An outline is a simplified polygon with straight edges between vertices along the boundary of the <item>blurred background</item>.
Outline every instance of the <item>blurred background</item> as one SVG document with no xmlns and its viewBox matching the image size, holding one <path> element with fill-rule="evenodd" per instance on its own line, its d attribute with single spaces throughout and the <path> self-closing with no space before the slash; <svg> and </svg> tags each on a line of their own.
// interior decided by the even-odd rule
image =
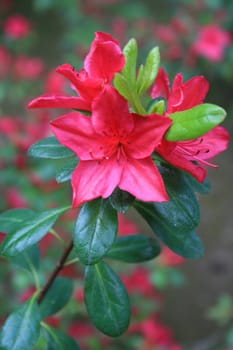
<svg viewBox="0 0 233 350">
<path fill-rule="evenodd" d="M 233 127 L 233 2 L 229 0 L 165 0 L 161 1 L 137 0 L 0 0 L 0 212 L 12 208 L 27 207 L 40 210 L 56 205 L 62 205 L 70 200 L 70 184 L 57 185 L 54 177 L 58 163 L 51 166 L 50 162 L 34 160 L 27 157 L 27 149 L 33 143 L 49 135 L 48 121 L 62 113 L 55 110 L 42 110 L 28 111 L 25 106 L 33 98 L 43 93 L 64 93 L 67 88 L 67 81 L 55 73 L 55 68 L 62 63 L 70 63 L 77 69 L 81 68 L 95 31 L 106 31 L 119 41 L 122 48 L 131 37 L 137 38 L 141 63 L 151 48 L 158 45 L 161 53 L 161 64 L 172 78 L 181 71 L 186 79 L 194 75 L 204 75 L 211 85 L 206 101 L 218 104 L 227 110 L 228 118 L 223 124 L 232 135 Z M 73 278 L 76 284 L 74 303 L 69 305 L 64 313 L 49 321 L 55 326 L 60 326 L 79 341 L 81 336 L 83 348 L 98 350 L 104 346 L 110 349 L 171 350 L 187 349 L 192 350 L 226 350 L 233 349 L 233 286 L 232 268 L 233 264 L 233 218 L 232 205 L 233 187 L 231 182 L 233 177 L 232 146 L 230 142 L 229 150 L 215 159 L 218 169 L 209 169 L 209 178 L 212 188 L 210 194 L 200 196 L 201 222 L 198 231 L 205 244 L 206 250 L 205 256 L 197 261 L 186 261 L 165 250 L 155 262 L 146 264 L 137 271 L 131 268 L 123 278 L 136 304 L 139 297 L 143 311 L 135 311 L 136 320 L 126 335 L 117 340 L 111 341 L 99 334 L 95 340 L 96 331 L 88 325 L 84 308 L 80 304 L 82 300 L 80 273 L 78 269 L 66 271 L 68 277 Z M 0 276 L 4 287 L 0 291 L 0 317 L 2 321 L 18 302 L 25 300 L 33 289 L 31 277 L 21 270 L 17 270 L 5 261 L 1 261 Z M 41 244 L 41 253 L 44 257 L 41 266 L 41 276 L 49 272 L 49 264 L 56 259 L 56 243 L 51 236 Z M 134 212 L 130 212 L 127 218 L 122 218 L 121 233 L 150 232 L 148 227 L 136 217 Z M 5 282 L 9 275 L 13 282 Z M 8 294 L 13 297 L 6 303 Z M 61 234 L 67 235 L 65 227 Z M 36 348 L 43 349 L 42 343 Z M 73 312 L 77 309 L 79 317 Z M 148 311 L 153 309 L 153 315 Z"/>
</svg>

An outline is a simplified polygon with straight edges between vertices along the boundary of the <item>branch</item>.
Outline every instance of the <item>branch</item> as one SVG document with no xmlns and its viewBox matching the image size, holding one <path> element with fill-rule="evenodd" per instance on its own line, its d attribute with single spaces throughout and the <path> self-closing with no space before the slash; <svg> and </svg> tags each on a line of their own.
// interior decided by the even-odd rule
<svg viewBox="0 0 233 350">
<path fill-rule="evenodd" d="M 52 284 L 55 279 L 59 273 L 63 268 L 65 264 L 66 260 L 70 253 L 73 247 L 73 239 L 66 248 L 63 253 L 54 270 L 51 274 L 47 282 L 41 291 L 39 295 L 37 300 L 39 305 L 41 303 L 45 296 Z"/>
</svg>

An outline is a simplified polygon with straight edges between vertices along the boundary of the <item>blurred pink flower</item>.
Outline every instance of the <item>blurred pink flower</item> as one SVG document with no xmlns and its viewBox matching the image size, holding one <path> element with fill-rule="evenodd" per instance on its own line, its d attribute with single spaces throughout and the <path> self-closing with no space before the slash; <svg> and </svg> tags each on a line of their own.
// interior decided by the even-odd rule
<svg viewBox="0 0 233 350">
<path fill-rule="evenodd" d="M 5 20 L 3 27 L 4 34 L 9 37 L 13 39 L 18 39 L 27 36 L 31 30 L 31 25 L 27 18 L 24 17 L 24 16 L 17 14 L 13 14 L 15 15 L 12 15 Z"/>
<path fill-rule="evenodd" d="M 57 74 L 58 73 L 54 70 L 52 70 L 47 76 L 45 82 L 45 92 L 47 93 L 62 94 L 65 92 L 65 88 L 67 85 L 67 80 L 64 76 Z"/>
<path fill-rule="evenodd" d="M 183 349 L 175 342 L 171 329 L 166 326 L 159 320 L 157 315 L 153 315 L 148 318 L 142 321 L 137 323 L 131 324 L 130 329 L 129 329 L 131 333 L 137 333 L 141 334 L 143 338 L 143 342 L 140 347 L 140 349 L 147 350 L 154 349 L 179 350 Z"/>
<path fill-rule="evenodd" d="M 27 201 L 26 200 L 22 195 L 19 190 L 15 187 L 11 187 L 7 189 L 5 199 L 6 197 L 6 202 L 8 207 L 10 208 L 14 208 L 27 207 L 28 205 Z"/>
<path fill-rule="evenodd" d="M 9 71 L 11 63 L 11 57 L 9 53 L 5 47 L 4 46 L 0 46 L 0 79 L 2 79 L 6 77 Z"/>
<path fill-rule="evenodd" d="M 14 63 L 13 69 L 15 78 L 18 79 L 34 80 L 41 76 L 42 73 L 44 69 L 44 65 L 43 61 L 39 58 L 35 58 L 24 56 L 23 55 L 17 57 Z"/>
<path fill-rule="evenodd" d="M 185 262 L 185 259 L 179 255 L 170 250 L 168 247 L 164 246 L 161 253 L 158 258 L 160 264 L 164 266 L 174 266 L 182 264 Z"/>
<path fill-rule="evenodd" d="M 231 43 L 230 34 L 226 31 L 225 31 L 218 26 L 214 24 L 210 24 L 200 28 L 200 29 L 196 40 L 191 47 L 191 53 L 197 56 L 202 56 L 209 60 L 213 62 L 218 62 L 222 60 L 224 56 L 224 49 Z"/>
<path fill-rule="evenodd" d="M 139 267 L 135 269 L 129 274 L 125 275 L 121 275 L 121 278 L 129 294 L 137 292 L 143 296 L 151 297 L 152 296 L 161 299 L 161 295 L 157 292 L 155 288 L 152 284 L 150 280 L 150 277 L 148 269 L 141 267 Z"/>
<path fill-rule="evenodd" d="M 122 214 L 118 214 L 118 227 L 119 235 L 123 235 L 134 234 L 138 232 L 139 230 L 139 229 L 136 224 L 128 219 L 127 217 Z"/>
</svg>

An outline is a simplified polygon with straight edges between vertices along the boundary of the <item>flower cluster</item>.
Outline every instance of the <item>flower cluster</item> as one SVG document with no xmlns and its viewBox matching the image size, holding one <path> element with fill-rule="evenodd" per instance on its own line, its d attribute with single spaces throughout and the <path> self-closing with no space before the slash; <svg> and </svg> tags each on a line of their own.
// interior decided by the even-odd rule
<svg viewBox="0 0 233 350">
<path fill-rule="evenodd" d="M 218 106 L 203 103 L 208 90 L 208 83 L 203 76 L 196 76 L 184 83 L 181 73 L 177 74 L 170 88 L 168 76 L 161 68 L 158 72 L 159 62 L 158 50 L 152 50 L 148 57 L 148 64 L 136 75 L 132 69 L 135 64 L 135 46 L 134 41 L 129 43 L 123 53 L 118 43 L 110 34 L 97 32 L 89 52 L 84 61 L 84 68 L 78 71 L 68 64 L 63 64 L 57 68 L 57 72 L 69 80 L 76 95 L 68 96 L 61 94 L 46 94 L 35 99 L 29 103 L 29 108 L 66 108 L 74 110 L 57 118 L 51 122 L 51 129 L 60 143 L 74 152 L 80 161 L 72 174 L 73 202 L 73 208 L 98 197 L 106 198 L 110 196 L 116 188 L 126 191 L 138 199 L 148 202 L 161 202 L 169 200 L 167 192 L 155 158 L 159 159 L 192 174 L 201 183 L 206 177 L 205 165 L 211 165 L 207 160 L 226 149 L 229 137 L 227 132 L 224 128 L 217 126 L 225 117 L 225 112 Z M 143 106 L 143 94 L 147 96 L 153 83 L 150 93 L 152 106 L 147 109 Z M 118 81 L 112 79 L 118 74 Z"/>
</svg>

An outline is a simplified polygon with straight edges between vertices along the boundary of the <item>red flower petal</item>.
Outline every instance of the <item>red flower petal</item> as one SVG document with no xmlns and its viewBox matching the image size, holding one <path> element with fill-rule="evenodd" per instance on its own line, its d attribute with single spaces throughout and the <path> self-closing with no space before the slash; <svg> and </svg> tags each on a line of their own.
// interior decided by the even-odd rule
<svg viewBox="0 0 233 350">
<path fill-rule="evenodd" d="M 167 109 L 168 113 L 173 113 L 177 111 L 183 111 L 193 107 L 202 103 L 205 98 L 209 88 L 209 84 L 207 80 L 202 76 L 196 76 L 188 80 L 187 82 L 183 83 L 183 78 L 181 73 L 178 73 L 174 79 L 170 96 L 168 100 L 168 107 Z"/>
<path fill-rule="evenodd" d="M 152 201 L 161 202 L 166 201 L 169 199 L 164 185 L 163 180 L 157 168 L 154 164 L 150 157 L 138 160 L 134 159 L 128 160 L 125 164 L 124 168 L 119 185 L 120 189 L 127 191 L 133 195 L 137 198 L 143 201 Z"/>
<path fill-rule="evenodd" d="M 122 170 L 122 166 L 119 165 L 115 158 L 101 161 L 80 161 L 80 162 L 73 173 L 72 177 L 73 199 L 72 206 L 76 207 L 82 204 L 87 201 L 100 197 L 106 198 L 111 195 L 111 194 L 118 184 L 121 176 Z"/>
<path fill-rule="evenodd" d="M 81 160 L 93 160 L 93 153 L 99 152 L 99 158 L 104 157 L 102 149 L 103 141 L 101 137 L 96 133 L 93 127 L 91 122 L 91 118 L 83 115 L 77 112 L 73 112 L 62 116 L 54 120 L 50 123 L 52 130 L 60 143 L 74 151 Z"/>
<path fill-rule="evenodd" d="M 78 97 L 73 96 L 71 97 L 60 95 L 48 95 L 46 94 L 34 99 L 29 103 L 27 107 L 30 109 L 35 108 L 68 108 L 80 110 L 90 111 L 91 109 L 91 105 L 89 101 L 86 101 Z"/>
<path fill-rule="evenodd" d="M 126 135 L 132 131 L 134 124 L 133 118 L 129 111 L 127 102 L 114 88 L 109 85 L 106 85 L 103 91 L 93 102 L 93 107 L 92 122 L 95 130 L 103 135 L 115 136 L 122 135 L 120 136 Z"/>
<path fill-rule="evenodd" d="M 94 41 L 93 41 L 89 52 L 85 59 L 84 64 L 85 69 L 91 77 L 104 79 L 107 82 L 111 81 L 115 73 L 121 71 L 124 65 L 125 61 L 124 56 L 122 52 L 118 42 L 112 38 L 110 34 L 100 32 L 96 32 Z"/>
<path fill-rule="evenodd" d="M 206 176 L 206 170 L 202 167 L 198 165 L 195 164 L 183 154 L 179 152 L 176 151 L 176 144 L 179 144 L 179 142 L 175 143 L 176 142 L 168 142 L 164 140 L 163 142 L 156 150 L 167 162 L 185 171 L 186 171 L 196 178 L 199 182 L 203 182 Z"/>
<path fill-rule="evenodd" d="M 134 128 L 129 138 L 130 142 L 129 140 L 127 147 L 127 153 L 130 157 L 138 159 L 145 158 L 151 155 L 156 147 L 161 141 L 165 133 L 172 123 L 171 119 L 167 118 L 167 117 L 154 114 L 143 117 L 139 115 L 133 114 L 134 122 Z"/>
<path fill-rule="evenodd" d="M 170 84 L 168 76 L 163 68 L 160 67 L 156 78 L 152 87 L 151 93 L 151 97 L 155 99 L 156 98 L 161 97 L 168 98 L 170 94 Z"/>
<path fill-rule="evenodd" d="M 64 64 L 58 67 L 57 67 L 56 71 L 68 79 L 72 84 L 72 85 L 81 97 L 85 100 L 91 101 L 100 93 L 103 88 L 103 79 L 98 79 L 90 77 L 89 77 L 87 72 L 83 69 L 78 72 L 74 70 L 74 69 L 71 65 L 67 64 Z"/>
</svg>

